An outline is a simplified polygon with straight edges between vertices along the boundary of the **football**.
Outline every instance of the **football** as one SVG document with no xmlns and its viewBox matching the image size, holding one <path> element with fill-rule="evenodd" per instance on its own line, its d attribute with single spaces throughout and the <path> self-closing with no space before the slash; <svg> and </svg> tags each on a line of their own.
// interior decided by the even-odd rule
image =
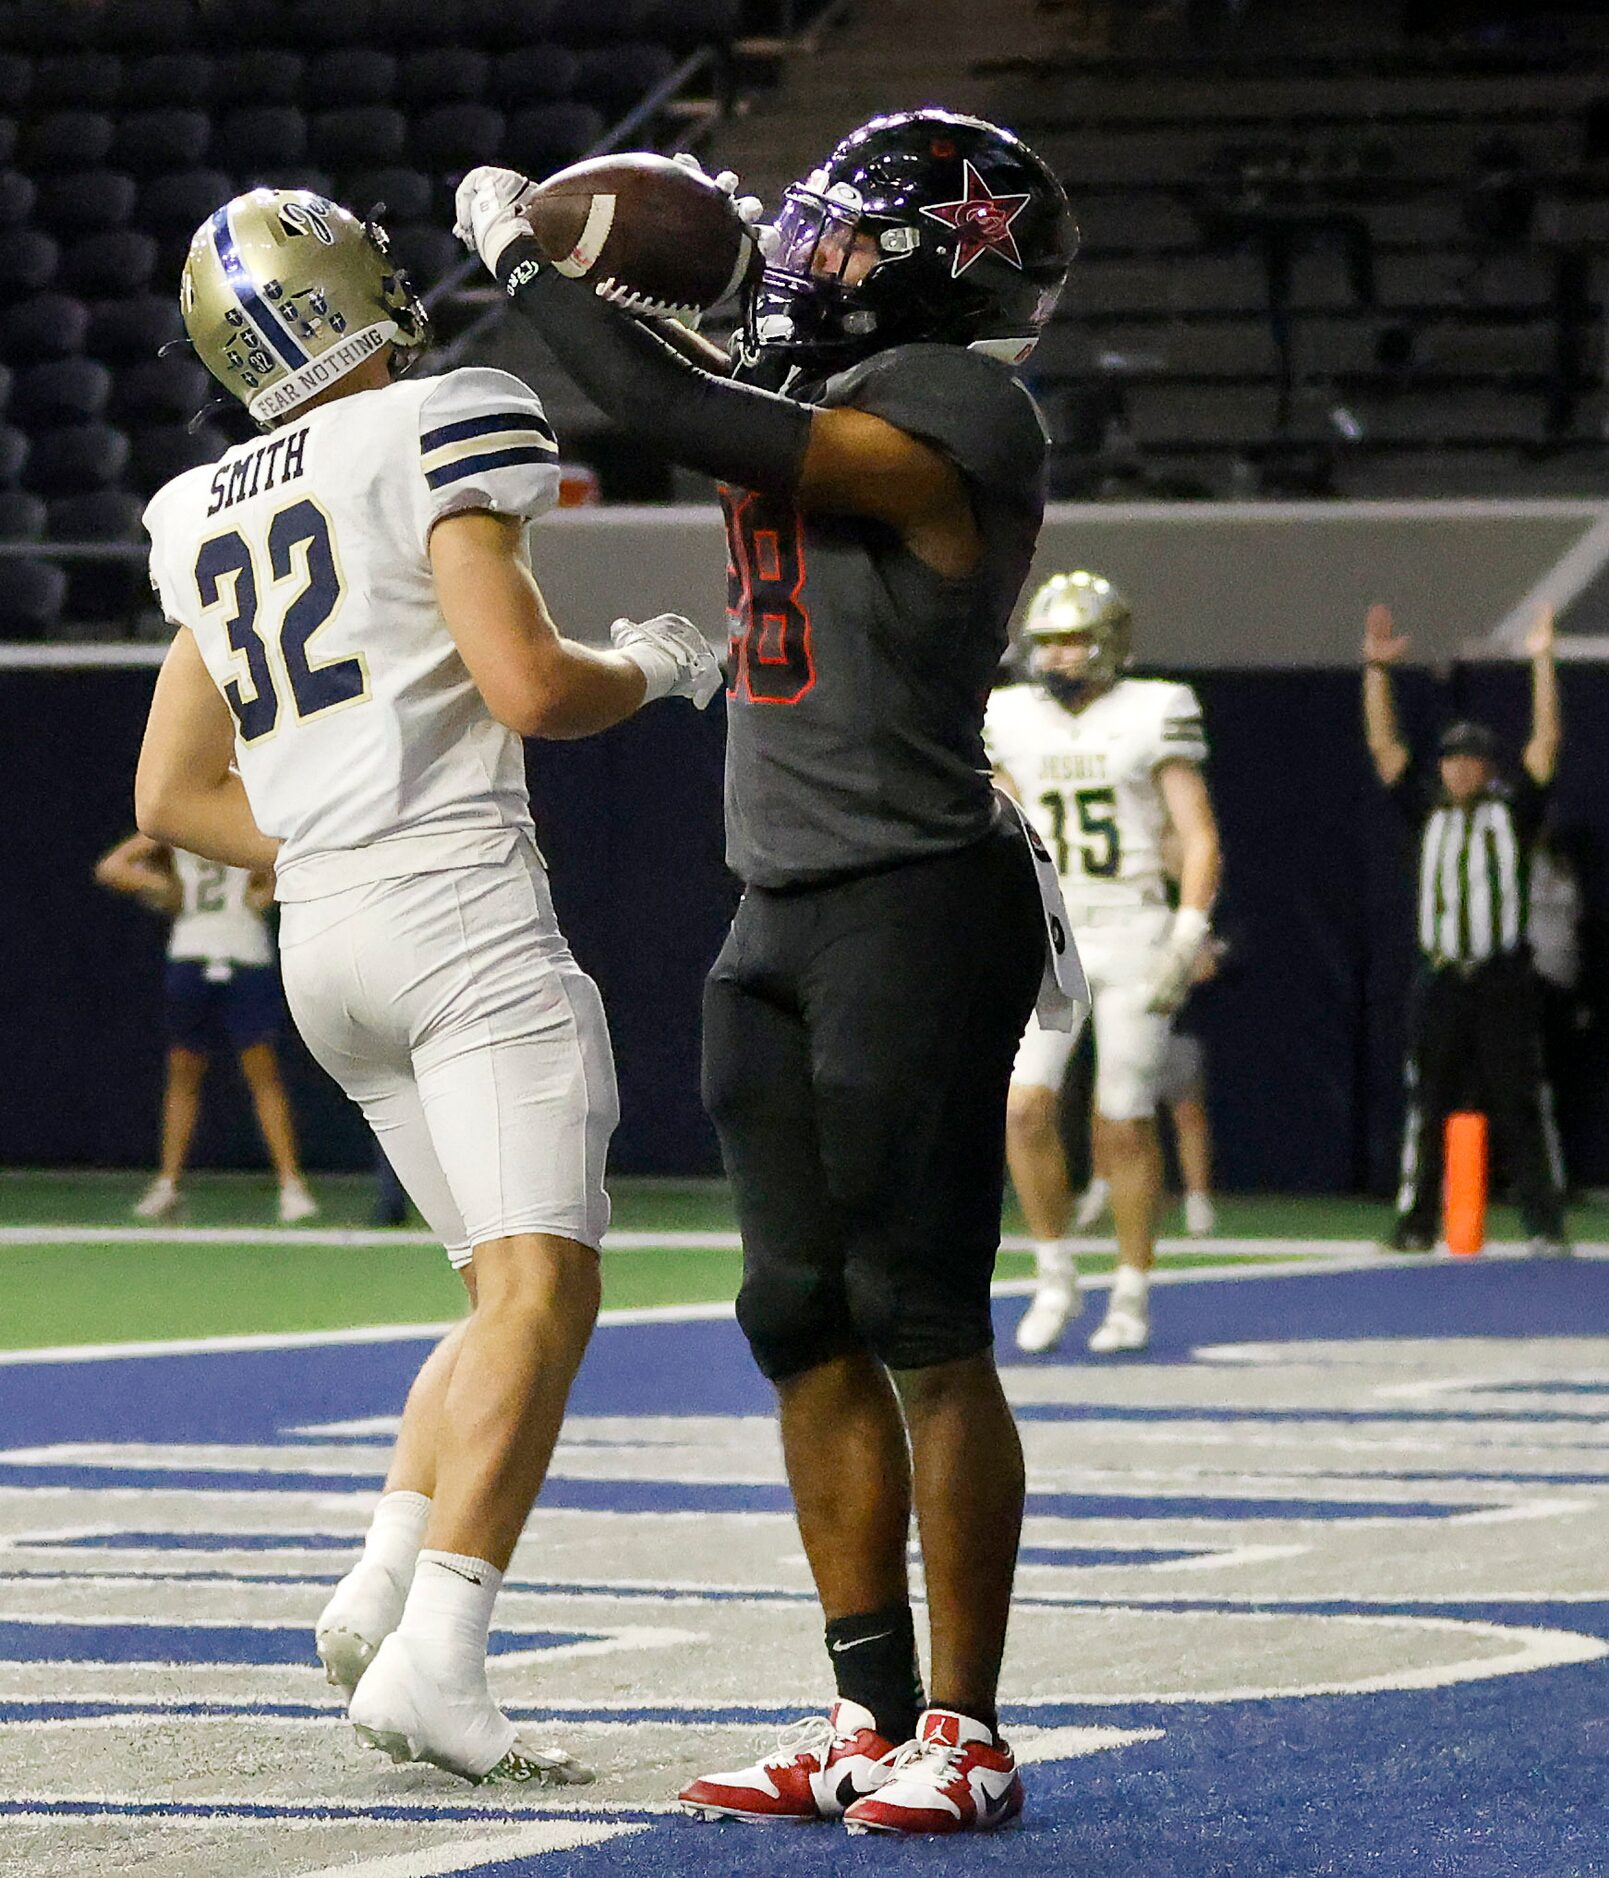
<svg viewBox="0 0 1609 1878">
<path fill-rule="evenodd" d="M 761 263 L 756 246 L 729 198 L 709 176 L 654 153 L 628 153 L 595 158 L 564 169 L 537 186 L 524 209 L 530 228 L 551 264 L 564 275 L 590 282 L 599 294 L 633 311 L 686 316 L 709 309 L 737 292 Z"/>
</svg>

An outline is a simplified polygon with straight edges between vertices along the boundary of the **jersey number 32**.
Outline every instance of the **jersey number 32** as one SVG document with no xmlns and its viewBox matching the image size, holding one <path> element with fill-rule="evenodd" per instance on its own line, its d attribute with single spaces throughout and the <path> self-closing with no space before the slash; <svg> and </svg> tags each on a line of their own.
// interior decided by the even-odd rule
<svg viewBox="0 0 1609 1878">
<path fill-rule="evenodd" d="M 270 650 L 275 649 L 292 710 L 301 720 L 368 696 L 368 677 L 362 658 L 350 657 L 319 664 L 310 652 L 313 639 L 332 619 L 344 594 L 328 516 L 306 497 L 273 515 L 266 536 L 267 583 L 260 579 L 261 560 L 239 529 L 207 539 L 198 553 L 194 574 L 202 609 L 228 606 L 225 627 L 238 672 L 222 687 L 243 743 L 256 742 L 277 730 L 282 707 L 282 688 Z"/>
</svg>

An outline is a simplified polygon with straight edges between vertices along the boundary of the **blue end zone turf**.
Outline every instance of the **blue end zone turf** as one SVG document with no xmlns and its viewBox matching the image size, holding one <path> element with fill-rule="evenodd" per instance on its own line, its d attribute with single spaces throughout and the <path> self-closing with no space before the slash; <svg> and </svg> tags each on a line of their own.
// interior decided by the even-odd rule
<svg viewBox="0 0 1609 1878">
<path fill-rule="evenodd" d="M 1609 1870 L 1604 1774 L 1609 1532 L 1609 1272 L 1602 1265 L 1480 1262 L 1183 1282 L 1155 1292 L 1156 1346 L 1141 1360 L 1099 1366 L 1077 1349 L 1027 1363 L 1009 1350 L 1019 1299 L 999 1304 L 1004 1369 L 1021 1409 L 1032 1484 L 1016 1640 L 1039 1693 L 1007 1686 L 1006 1722 L 1033 1756 L 1022 1828 L 961 1845 L 850 1841 L 829 1827 L 784 1833 L 695 1824 L 617 1799 L 604 1818 L 639 1830 L 606 1843 L 464 1866 L 478 1878 L 614 1878 L 1008 1869 L 1027 1878 L 1276 1878 L 1338 1873 L 1381 1878 L 1582 1878 Z M 403 1339 L 0 1366 L 0 1746 L 9 1763 L 48 1725 L 52 1765 L 70 1766 L 75 1727 L 196 1725 L 233 1716 L 306 1732 L 314 1770 L 335 1710 L 308 1656 L 307 1626 L 256 1603 L 330 1581 L 383 1468 L 383 1438 L 361 1424 L 395 1414 L 428 1343 Z M 579 1440 L 540 1503 L 597 1535 L 552 1571 L 532 1552 L 511 1576 L 505 1657 L 615 1646 L 645 1601 L 717 1638 L 742 1608 L 769 1607 L 791 1640 L 814 1635 L 817 1619 L 796 1577 L 746 1591 L 698 1547 L 763 1515 L 785 1536 L 787 1497 L 762 1456 L 741 1478 L 657 1463 L 680 1418 L 703 1417 L 687 1451 L 772 1406 L 729 1318 L 605 1325 L 578 1379 L 572 1409 L 616 1431 Z M 541 1815 L 528 1804 L 396 1799 L 399 1777 L 376 1765 L 359 1799 L 253 1798 L 231 1774 L 216 1793 L 93 1795 L 64 1775 L 61 1792 L 0 1790 L 0 1818 L 226 1819 L 257 1835 L 298 1820 L 462 1822 L 466 1838 Z M 689 1704 L 662 1643 L 642 1648 L 596 1718 L 629 1727 L 755 1724 L 733 1740 L 745 1757 L 790 1711 L 751 1664 L 749 1697 Z M 616 1564 L 610 1544 L 640 1522 L 668 1517 L 663 1588 Z M 238 1584 L 239 1621 L 191 1614 L 186 1587 Z M 547 1597 L 590 1600 L 579 1626 L 529 1616 Z M 144 1698 L 126 1671 L 161 1664 L 162 1688 Z M 275 1678 L 238 1702 L 225 1670 Z M 56 1663 L 65 1686 L 42 1690 L 36 1668 Z M 137 1593 L 140 1617 L 99 1611 Z M 269 1870 L 242 1854 L 229 1865 L 244 1878 Z M 283 1513 L 279 1498 L 346 1516 Z M 635 1447 L 630 1422 L 660 1417 Z"/>
</svg>

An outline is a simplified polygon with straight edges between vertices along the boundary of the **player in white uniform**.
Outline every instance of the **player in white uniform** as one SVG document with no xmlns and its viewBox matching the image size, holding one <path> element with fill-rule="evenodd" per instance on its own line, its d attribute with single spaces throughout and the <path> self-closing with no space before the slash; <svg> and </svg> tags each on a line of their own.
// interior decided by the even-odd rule
<svg viewBox="0 0 1609 1878">
<path fill-rule="evenodd" d="M 165 1011 L 168 1046 L 159 1174 L 132 1210 L 140 1218 L 155 1221 L 172 1217 L 181 1207 L 180 1185 L 199 1113 L 201 1091 L 213 1048 L 221 1036 L 235 1050 L 279 1185 L 278 1211 L 281 1223 L 292 1224 L 316 1215 L 318 1208 L 301 1175 L 290 1108 L 280 1076 L 275 1043 L 281 1027 L 282 1005 L 273 941 L 263 914 L 272 897 L 272 876 L 229 867 L 154 842 L 138 832 L 119 843 L 98 862 L 94 875 L 101 886 L 136 897 L 154 910 L 172 916 L 165 979 Z"/>
<path fill-rule="evenodd" d="M 147 511 L 153 578 L 176 634 L 156 687 L 136 781 L 136 814 L 145 833 L 236 866 L 276 867 L 285 986 L 294 1017 L 315 1056 L 360 1105 L 412 1198 L 465 1276 L 473 1309 L 428 1359 L 411 1391 L 386 1487 L 361 1558 L 318 1621 L 318 1650 L 363 1739 L 397 1758 L 429 1760 L 469 1779 L 570 1781 L 591 1777 L 565 1754 L 529 1744 L 490 1699 L 484 1663 L 494 1596 L 545 1472 L 599 1301 L 598 1249 L 609 1217 L 602 1173 L 618 1102 L 603 1007 L 559 932 L 528 808 L 521 734 L 570 739 L 603 730 L 662 695 L 707 703 L 721 681 L 711 648 L 687 620 L 615 623 L 613 651 L 595 652 L 559 636 L 530 572 L 526 526 L 557 499 L 557 446 L 536 396 L 506 373 L 470 369 L 416 382 L 392 382 L 428 340 L 426 315 L 388 258 L 383 233 L 312 192 L 262 190 L 234 199 L 198 229 L 185 267 L 180 307 L 200 358 L 268 432 L 160 490 Z"/>
<path fill-rule="evenodd" d="M 1054 577 L 1034 595 L 1024 622 L 1029 682 L 1003 688 L 992 696 L 984 730 L 993 762 L 1055 856 L 1078 950 L 1091 987 L 1097 1063 L 1095 1118 L 1099 1164 L 1109 1181 L 1120 1256 L 1106 1317 L 1088 1345 L 1097 1354 L 1143 1348 L 1149 1339 L 1148 1288 L 1162 1175 L 1154 1112 L 1172 1013 L 1184 999 L 1220 874 L 1218 835 L 1201 767 L 1207 753 L 1198 701 L 1182 683 L 1124 677 L 1132 634 L 1129 607 L 1104 578 L 1081 571 Z M 1057 1119 L 1058 1096 L 1076 1038 L 1030 1023 L 1014 1069 L 1008 1114 L 1008 1153 L 1013 1180 L 1035 1241 L 1038 1287 L 1018 1333 L 1018 1346 L 1035 1353 L 1054 1347 L 1080 1306 L 1076 1267 L 1065 1237 L 1072 1198 Z M 1170 829 L 1178 836 L 1179 911 L 1170 912 L 1162 843 Z"/>
</svg>

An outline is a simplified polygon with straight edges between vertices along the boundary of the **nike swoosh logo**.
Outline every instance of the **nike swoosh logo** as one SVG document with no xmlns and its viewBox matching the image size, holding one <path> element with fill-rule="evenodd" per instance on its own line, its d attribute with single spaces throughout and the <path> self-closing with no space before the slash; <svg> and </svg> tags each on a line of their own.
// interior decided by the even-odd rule
<svg viewBox="0 0 1609 1878">
<path fill-rule="evenodd" d="M 985 1821 L 991 1821 L 999 1817 L 1009 1803 L 1012 1791 L 1009 1787 L 996 1797 L 991 1797 L 986 1793 L 984 1799 L 983 1814 Z"/>
<path fill-rule="evenodd" d="M 852 1774 L 846 1774 L 840 1780 L 836 1789 L 836 1802 L 841 1812 L 846 1810 L 864 1795 Z"/>
<path fill-rule="evenodd" d="M 890 1631 L 847 1641 L 835 1641 L 831 1647 L 833 1654 L 844 1653 L 868 1643 L 886 1639 L 893 1636 L 894 1632 Z"/>
<path fill-rule="evenodd" d="M 482 1587 L 484 1582 L 479 1576 L 463 1571 L 456 1567 L 437 1560 L 428 1561 L 438 1569 L 448 1572 L 478 1587 Z"/>
</svg>

